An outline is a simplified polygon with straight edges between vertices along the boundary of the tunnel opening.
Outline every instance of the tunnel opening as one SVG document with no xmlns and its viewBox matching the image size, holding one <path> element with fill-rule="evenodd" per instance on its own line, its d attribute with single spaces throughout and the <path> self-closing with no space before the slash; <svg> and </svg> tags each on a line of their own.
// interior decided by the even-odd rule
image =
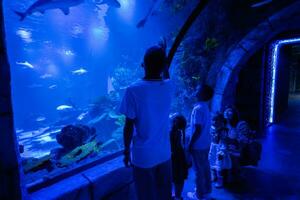
<svg viewBox="0 0 300 200">
<path fill-rule="evenodd" d="M 277 90 L 275 106 L 275 122 L 280 122 L 284 120 L 288 114 L 298 109 L 300 100 L 299 85 L 300 84 L 299 80 L 300 74 L 299 76 L 300 64 L 300 44 L 298 40 L 295 40 L 295 42 L 289 44 L 282 47 L 280 50 L 278 58 L 278 68 L 277 66 L 278 73 L 277 82 L 276 84 Z M 293 38 L 298 39 L 298 37 Z"/>
<path fill-rule="evenodd" d="M 235 100 L 235 104 L 240 113 L 240 117 L 248 122 L 253 129 L 260 130 L 269 125 L 281 122 L 292 109 L 294 109 L 300 105 L 300 50 L 299 35 L 295 34 L 280 34 L 263 47 L 256 52 L 241 66 L 237 76 L 236 87 L 234 92 Z M 274 54 L 274 48 L 277 48 L 276 52 Z M 283 46 L 278 46 L 279 44 Z"/>
</svg>

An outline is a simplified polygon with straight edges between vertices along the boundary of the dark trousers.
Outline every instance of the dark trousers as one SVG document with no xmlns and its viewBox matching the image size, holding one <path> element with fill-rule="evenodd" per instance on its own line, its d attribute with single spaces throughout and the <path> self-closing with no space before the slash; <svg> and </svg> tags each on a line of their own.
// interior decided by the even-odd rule
<svg viewBox="0 0 300 200">
<path fill-rule="evenodd" d="M 133 169 L 133 173 L 135 184 L 138 200 L 171 200 L 172 198 L 172 189 L 171 160 L 168 161 L 163 163 L 162 163 L 151 168 L 140 168 L 135 166 Z"/>
</svg>

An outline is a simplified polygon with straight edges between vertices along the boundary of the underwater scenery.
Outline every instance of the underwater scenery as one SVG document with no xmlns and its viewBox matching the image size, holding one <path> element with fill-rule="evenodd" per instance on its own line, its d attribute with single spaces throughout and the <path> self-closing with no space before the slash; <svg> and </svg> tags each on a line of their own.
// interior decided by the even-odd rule
<svg viewBox="0 0 300 200">
<path fill-rule="evenodd" d="M 10 0 L 4 0 L 7 47 L 12 76 L 12 91 L 15 127 L 24 172 L 26 176 L 26 182 L 30 183 L 39 178 L 59 175 L 65 171 L 122 150 L 122 128 L 125 118 L 118 113 L 118 108 L 125 88 L 143 75 L 143 71 L 141 65 L 144 52 L 149 47 L 158 43 L 163 36 L 171 44 L 197 1 L 178 0 Z M 186 43 L 178 53 L 182 61 L 181 67 L 174 67 L 172 73 L 178 73 L 178 97 L 173 109 L 184 112 L 183 101 L 192 101 L 190 92 L 201 78 L 194 75 L 196 69 L 193 64 L 200 57 L 186 56 L 193 52 Z M 202 54 L 216 47 L 219 43 L 213 38 L 208 38 L 203 42 Z M 191 68 L 183 68 L 184 64 Z M 173 65 L 181 64 L 175 61 Z"/>
</svg>

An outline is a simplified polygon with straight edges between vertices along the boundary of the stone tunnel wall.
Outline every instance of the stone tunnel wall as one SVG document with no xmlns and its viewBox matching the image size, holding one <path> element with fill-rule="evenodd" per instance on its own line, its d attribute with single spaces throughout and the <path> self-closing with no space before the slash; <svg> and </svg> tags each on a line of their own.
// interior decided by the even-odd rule
<svg viewBox="0 0 300 200">
<path fill-rule="evenodd" d="M 235 104 L 235 95 L 239 72 L 245 65 L 245 64 L 254 53 L 258 51 L 265 45 L 269 43 L 275 36 L 281 32 L 300 29 L 300 2 L 291 0 L 282 1 L 276 0 L 271 3 L 260 8 L 251 8 L 251 1 L 239 0 L 230 0 L 226 1 L 220 0 L 212 0 L 204 11 L 199 17 L 188 34 L 187 39 L 183 44 L 185 46 L 195 46 L 200 43 L 204 44 L 206 38 L 215 38 L 218 44 L 216 48 L 204 55 L 199 54 L 191 55 L 200 57 L 199 67 L 206 69 L 200 70 L 204 75 L 206 82 L 215 88 L 215 95 L 213 99 L 212 106 L 213 112 L 222 111 L 226 105 Z"/>
<path fill-rule="evenodd" d="M 196 84 L 190 84 L 190 79 L 196 78 L 199 79 L 199 83 L 205 82 L 215 88 L 215 94 L 212 105 L 213 111 L 221 111 L 227 104 L 235 104 L 235 89 L 238 82 L 238 75 L 240 70 L 252 55 L 267 43 L 277 34 L 287 30 L 296 29 L 299 24 L 296 23 L 299 16 L 299 1 L 291 0 L 275 0 L 271 3 L 258 8 L 251 8 L 253 1 L 247 0 L 211 0 L 208 5 L 198 18 L 187 35 L 181 46 L 182 49 L 187 52 L 186 60 L 183 61 L 181 68 L 184 72 L 179 74 L 179 76 L 187 76 L 186 88 L 194 88 Z M 216 46 L 207 46 L 208 39 L 214 39 Z M 194 59 L 194 63 L 189 61 Z M 198 71 L 193 68 L 198 67 Z M 194 74 L 196 70 L 198 74 Z M 184 101 L 188 104 L 190 102 Z"/>
<path fill-rule="evenodd" d="M 222 64 L 218 66 L 218 71 L 211 71 L 212 74 L 215 73 L 217 78 L 215 83 L 215 87 L 216 93 L 213 100 L 213 107 L 215 111 L 223 109 L 226 105 L 234 103 L 234 92 L 238 81 L 237 79 L 240 69 L 244 67 L 245 64 L 252 55 L 257 51 L 261 49 L 264 45 L 269 43 L 275 36 L 282 32 L 296 30 L 300 29 L 300 2 L 298 1 L 275 14 L 269 17 L 261 23 L 254 28 L 239 41 L 228 53 L 225 60 Z"/>
</svg>

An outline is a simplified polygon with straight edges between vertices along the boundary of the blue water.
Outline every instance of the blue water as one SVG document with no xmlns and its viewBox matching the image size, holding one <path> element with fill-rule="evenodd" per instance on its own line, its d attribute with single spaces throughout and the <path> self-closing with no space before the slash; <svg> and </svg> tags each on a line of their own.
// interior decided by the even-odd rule
<svg viewBox="0 0 300 200">
<path fill-rule="evenodd" d="M 153 2 L 152 0 L 120 0 L 121 8 L 117 8 L 106 5 L 98 5 L 91 0 L 85 2 L 70 9 L 70 14 L 66 15 L 59 9 L 46 10 L 44 14 L 36 12 L 26 17 L 22 22 L 13 11 L 23 12 L 36 1 L 30 0 L 4 0 L 6 37 L 10 66 L 11 64 L 13 104 L 16 132 L 20 143 L 26 148 L 21 157 L 41 157 L 50 153 L 51 149 L 59 147 L 56 141 L 55 136 L 64 125 L 80 123 L 87 124 L 97 116 L 90 117 L 89 120 L 83 120 L 100 97 L 106 95 L 114 89 L 113 83 L 116 79 L 114 70 L 119 67 L 128 68 L 142 72 L 141 64 L 144 51 L 148 47 L 157 43 L 162 36 L 168 37 L 170 43 L 185 20 L 192 7 L 192 4 L 176 14 L 162 1 L 158 1 L 160 5 L 156 7 L 155 13 L 151 15 L 143 28 L 136 28 L 137 24 L 146 14 Z M 97 113 L 98 117 L 104 113 Z M 109 126 L 103 129 L 108 130 Z"/>
</svg>

